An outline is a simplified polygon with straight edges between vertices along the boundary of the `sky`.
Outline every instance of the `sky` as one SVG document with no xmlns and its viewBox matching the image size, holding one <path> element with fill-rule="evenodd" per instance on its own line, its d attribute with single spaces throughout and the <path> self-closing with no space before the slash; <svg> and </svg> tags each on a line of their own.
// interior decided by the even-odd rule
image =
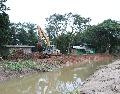
<svg viewBox="0 0 120 94">
<path fill-rule="evenodd" d="M 9 7 L 10 7 L 11 10 L 7 12 L 9 15 L 11 23 L 12 22 L 30 22 L 39 25 L 43 28 L 45 28 L 45 18 L 46 18 L 55 13 L 59 14 L 63 14 L 71 12 L 74 14 L 76 14 L 76 13 L 82 16 L 83 17 L 90 17 L 92 19 L 91 24 L 97 24 L 102 22 L 102 21 L 110 18 L 111 19 L 119 21 L 120 19 L 120 10 L 119 12 L 120 6 L 120 0 L 8 0 L 6 5 Z"/>
</svg>

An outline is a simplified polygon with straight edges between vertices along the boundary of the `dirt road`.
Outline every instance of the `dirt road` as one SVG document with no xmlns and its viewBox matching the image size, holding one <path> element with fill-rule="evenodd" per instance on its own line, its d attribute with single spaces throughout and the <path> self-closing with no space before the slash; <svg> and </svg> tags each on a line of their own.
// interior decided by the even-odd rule
<svg viewBox="0 0 120 94">
<path fill-rule="evenodd" d="M 85 93 L 83 94 L 120 94 L 120 60 L 118 60 L 116 61 L 111 64 L 104 66 L 100 69 L 95 72 L 92 76 L 90 76 L 80 88 L 81 91 Z"/>
</svg>

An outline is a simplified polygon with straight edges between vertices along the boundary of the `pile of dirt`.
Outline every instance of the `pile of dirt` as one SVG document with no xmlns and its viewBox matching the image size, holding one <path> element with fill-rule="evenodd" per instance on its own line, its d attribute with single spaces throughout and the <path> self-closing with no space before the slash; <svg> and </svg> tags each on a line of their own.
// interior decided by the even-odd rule
<svg viewBox="0 0 120 94">
<path fill-rule="evenodd" d="M 44 54 L 41 52 L 42 53 L 38 52 L 35 52 L 31 54 L 33 56 L 30 58 L 35 59 L 43 59 L 50 58 L 50 55 Z"/>
<path fill-rule="evenodd" d="M 84 94 L 120 94 L 120 60 L 114 62 L 113 63 L 105 66 L 101 69 L 96 72 L 90 77 L 86 80 L 84 84 L 80 87 L 81 92 L 84 92 Z"/>
<path fill-rule="evenodd" d="M 63 55 L 56 57 L 52 57 L 49 59 L 53 60 L 57 60 L 55 59 L 62 61 L 64 63 L 77 63 L 84 64 L 94 62 L 100 62 L 111 61 L 112 59 L 112 55 L 104 54 L 89 54 L 85 55 Z"/>
<path fill-rule="evenodd" d="M 28 53 L 24 53 L 24 51 L 22 50 L 15 50 L 17 51 L 11 54 L 6 58 L 9 60 L 13 60 L 26 59 L 41 59 L 50 58 L 50 56 L 39 52 Z"/>
<path fill-rule="evenodd" d="M 30 59 L 32 56 L 32 54 L 30 54 L 26 53 L 28 54 L 24 53 L 24 52 L 21 48 L 20 50 L 16 50 L 14 53 L 10 54 L 7 58 L 8 60 L 12 60 L 25 59 Z"/>
<path fill-rule="evenodd" d="M 107 54 L 93 54 L 79 55 L 62 55 L 64 54 L 56 55 L 49 55 L 38 52 L 28 53 L 23 53 L 25 52 L 21 49 L 19 50 L 17 50 L 13 53 L 8 56 L 8 60 L 12 60 L 27 59 L 31 59 L 35 60 L 39 59 L 43 59 L 47 60 L 49 57 L 50 59 L 49 60 L 59 60 L 65 63 L 67 62 L 68 64 L 68 62 L 71 63 L 82 63 L 80 64 L 84 63 L 87 63 L 91 61 L 94 62 L 92 61 L 97 62 L 102 62 L 106 60 L 107 61 L 112 59 L 112 56 Z"/>
</svg>

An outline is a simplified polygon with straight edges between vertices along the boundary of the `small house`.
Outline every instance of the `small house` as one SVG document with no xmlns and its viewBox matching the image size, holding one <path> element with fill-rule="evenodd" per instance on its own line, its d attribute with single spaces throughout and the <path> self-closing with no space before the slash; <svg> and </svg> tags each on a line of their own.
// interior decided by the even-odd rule
<svg viewBox="0 0 120 94">
<path fill-rule="evenodd" d="M 22 50 L 25 54 L 32 53 L 32 48 L 36 47 L 35 46 L 21 45 L 4 45 L 3 48 L 0 48 L 0 52 L 2 52 L 0 54 L 3 56 L 7 56 L 7 55 L 16 51 L 17 50 Z"/>
<path fill-rule="evenodd" d="M 87 47 L 89 46 L 83 45 L 79 45 L 81 46 L 73 46 L 71 50 L 71 54 L 77 55 L 86 54 L 94 54 L 95 53 L 94 49 Z"/>
</svg>

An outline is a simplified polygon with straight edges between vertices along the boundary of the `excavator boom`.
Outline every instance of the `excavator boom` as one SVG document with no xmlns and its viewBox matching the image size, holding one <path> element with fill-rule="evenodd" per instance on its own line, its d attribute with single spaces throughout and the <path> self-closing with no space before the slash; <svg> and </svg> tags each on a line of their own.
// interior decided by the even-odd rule
<svg viewBox="0 0 120 94">
<path fill-rule="evenodd" d="M 48 46 L 50 46 L 50 42 L 48 37 L 47 37 L 45 33 L 41 28 L 39 25 L 37 28 L 38 29 L 39 41 L 40 43 L 42 39 L 43 41 L 44 39 L 45 44 Z"/>
</svg>

